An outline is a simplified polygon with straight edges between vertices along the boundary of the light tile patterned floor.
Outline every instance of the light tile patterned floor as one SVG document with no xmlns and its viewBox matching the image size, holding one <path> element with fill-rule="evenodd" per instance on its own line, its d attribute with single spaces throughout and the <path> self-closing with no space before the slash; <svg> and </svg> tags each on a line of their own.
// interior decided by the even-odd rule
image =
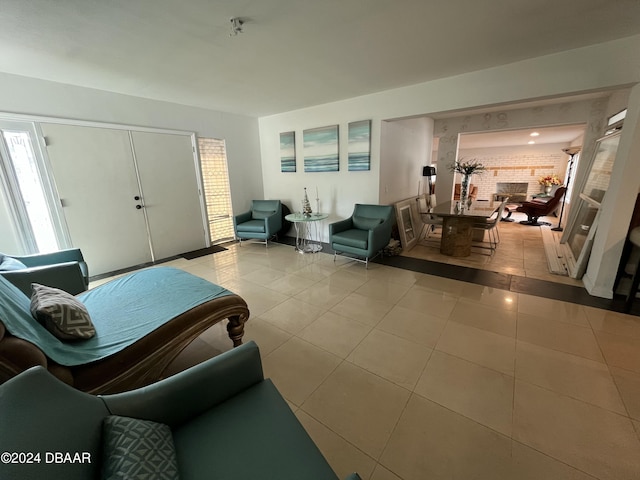
<svg viewBox="0 0 640 480">
<path fill-rule="evenodd" d="M 640 320 L 636 317 L 374 264 L 366 271 L 364 265 L 324 254 L 300 255 L 290 246 L 247 244 L 229 246 L 229 250 L 190 261 L 178 260 L 168 263 L 222 285 L 246 298 L 251 311 L 244 340 L 254 340 L 260 345 L 266 375 L 270 376 L 340 477 L 357 470 L 364 480 L 564 479 L 640 479 Z M 231 348 L 223 324 L 210 328 L 177 358 L 170 370 L 177 371 Z"/>
</svg>

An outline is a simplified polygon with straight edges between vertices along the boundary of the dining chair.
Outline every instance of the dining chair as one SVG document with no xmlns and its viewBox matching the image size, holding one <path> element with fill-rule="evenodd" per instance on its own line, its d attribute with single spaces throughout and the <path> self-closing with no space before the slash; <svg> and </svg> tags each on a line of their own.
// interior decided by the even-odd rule
<svg viewBox="0 0 640 480">
<path fill-rule="evenodd" d="M 435 231 L 436 226 L 442 227 L 443 219 L 431 213 L 433 208 L 435 205 L 435 195 L 428 195 L 424 194 L 416 198 L 418 209 L 423 226 L 419 238 L 420 239 L 425 231 L 424 239 L 428 239 L 431 232 Z"/>
<path fill-rule="evenodd" d="M 486 231 L 489 241 L 489 246 L 487 247 L 478 245 L 479 248 L 490 248 L 491 254 L 496 250 L 497 246 L 500 242 L 499 231 L 498 227 L 508 200 L 505 200 L 495 209 L 491 216 L 484 221 L 474 224 L 474 228 Z"/>
</svg>

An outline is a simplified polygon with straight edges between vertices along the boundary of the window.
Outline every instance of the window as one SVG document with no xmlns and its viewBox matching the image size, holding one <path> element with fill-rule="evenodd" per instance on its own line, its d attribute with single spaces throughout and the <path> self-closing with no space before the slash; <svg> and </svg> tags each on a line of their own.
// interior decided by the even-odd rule
<svg viewBox="0 0 640 480">
<path fill-rule="evenodd" d="M 234 238 L 233 218 L 227 163 L 226 150 L 224 140 L 205 138 L 198 138 L 198 145 L 200 156 L 204 194 L 207 211 L 211 243 L 219 243 Z"/>
<path fill-rule="evenodd" d="M 46 189 L 47 177 L 36 141 L 35 130 L 32 124 L 16 125 L 3 122 L 0 126 L 2 134 L 0 141 L 0 153 L 3 163 L 2 176 L 8 190 L 8 198 L 13 208 L 14 220 L 27 252 L 49 252 L 59 250 L 60 246 Z"/>
</svg>

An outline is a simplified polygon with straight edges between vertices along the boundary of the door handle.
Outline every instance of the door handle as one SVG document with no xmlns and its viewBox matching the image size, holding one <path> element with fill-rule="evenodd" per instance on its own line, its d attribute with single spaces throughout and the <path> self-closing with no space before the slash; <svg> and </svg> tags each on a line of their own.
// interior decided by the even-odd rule
<svg viewBox="0 0 640 480">
<path fill-rule="evenodd" d="M 141 197 L 136 195 L 135 197 L 134 195 L 134 200 L 138 201 L 138 199 L 139 201 Z"/>
<path fill-rule="evenodd" d="M 142 209 L 143 207 L 143 206 L 139 204 L 134 208 L 138 209 Z"/>
</svg>

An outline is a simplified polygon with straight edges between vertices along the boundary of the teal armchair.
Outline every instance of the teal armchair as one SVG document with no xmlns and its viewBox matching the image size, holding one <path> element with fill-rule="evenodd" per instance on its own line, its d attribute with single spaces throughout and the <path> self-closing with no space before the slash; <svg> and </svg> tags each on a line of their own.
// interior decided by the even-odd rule
<svg viewBox="0 0 640 480">
<path fill-rule="evenodd" d="M 264 240 L 265 246 L 269 239 L 277 235 L 282 228 L 282 206 L 280 200 L 253 200 L 250 210 L 234 217 L 234 228 L 236 237 L 241 241 L 244 239 L 253 239 Z"/>
<path fill-rule="evenodd" d="M 331 247 L 334 251 L 334 262 L 337 255 L 349 254 L 364 258 L 364 260 L 355 257 L 354 260 L 363 262 L 368 269 L 368 261 L 375 257 L 389 242 L 391 238 L 391 232 L 395 219 L 393 207 L 388 205 L 378 205 L 356 204 L 352 216 L 344 220 L 329 225 L 329 237 Z"/>
<path fill-rule="evenodd" d="M 20 256 L 0 254 L 0 274 L 16 286 L 28 296 L 31 296 L 31 283 L 37 283 L 48 286 L 61 289 L 73 295 L 86 291 L 89 284 L 89 277 L 88 268 L 80 249 L 65 249 L 57 252 Z"/>
<path fill-rule="evenodd" d="M 259 350 L 254 341 L 243 345 L 168 378 L 143 388 L 113 395 L 95 396 L 78 391 L 54 378 L 41 367 L 33 367 L 0 386 L 0 451 L 40 453 L 41 463 L 0 463 L 0 479 L 88 480 L 101 478 L 101 470 L 109 466 L 105 459 L 110 458 L 103 423 L 106 417 L 113 415 L 161 423 L 170 430 L 173 447 L 162 452 L 175 461 L 180 480 L 215 478 L 241 480 L 268 479 L 288 480 L 309 479 L 337 480 L 338 478 L 271 381 L 264 379 Z M 60 452 L 80 455 L 75 462 L 49 463 L 45 461 L 47 452 Z M 135 457 L 135 461 L 122 466 L 132 468 L 145 463 L 147 452 L 158 438 L 153 436 L 153 441 L 145 443 Z M 121 470 L 114 478 L 138 478 Z M 135 449 L 133 441 L 126 448 Z M 145 478 L 159 478 L 149 473 Z M 359 479 L 356 473 L 348 479 Z"/>
</svg>

